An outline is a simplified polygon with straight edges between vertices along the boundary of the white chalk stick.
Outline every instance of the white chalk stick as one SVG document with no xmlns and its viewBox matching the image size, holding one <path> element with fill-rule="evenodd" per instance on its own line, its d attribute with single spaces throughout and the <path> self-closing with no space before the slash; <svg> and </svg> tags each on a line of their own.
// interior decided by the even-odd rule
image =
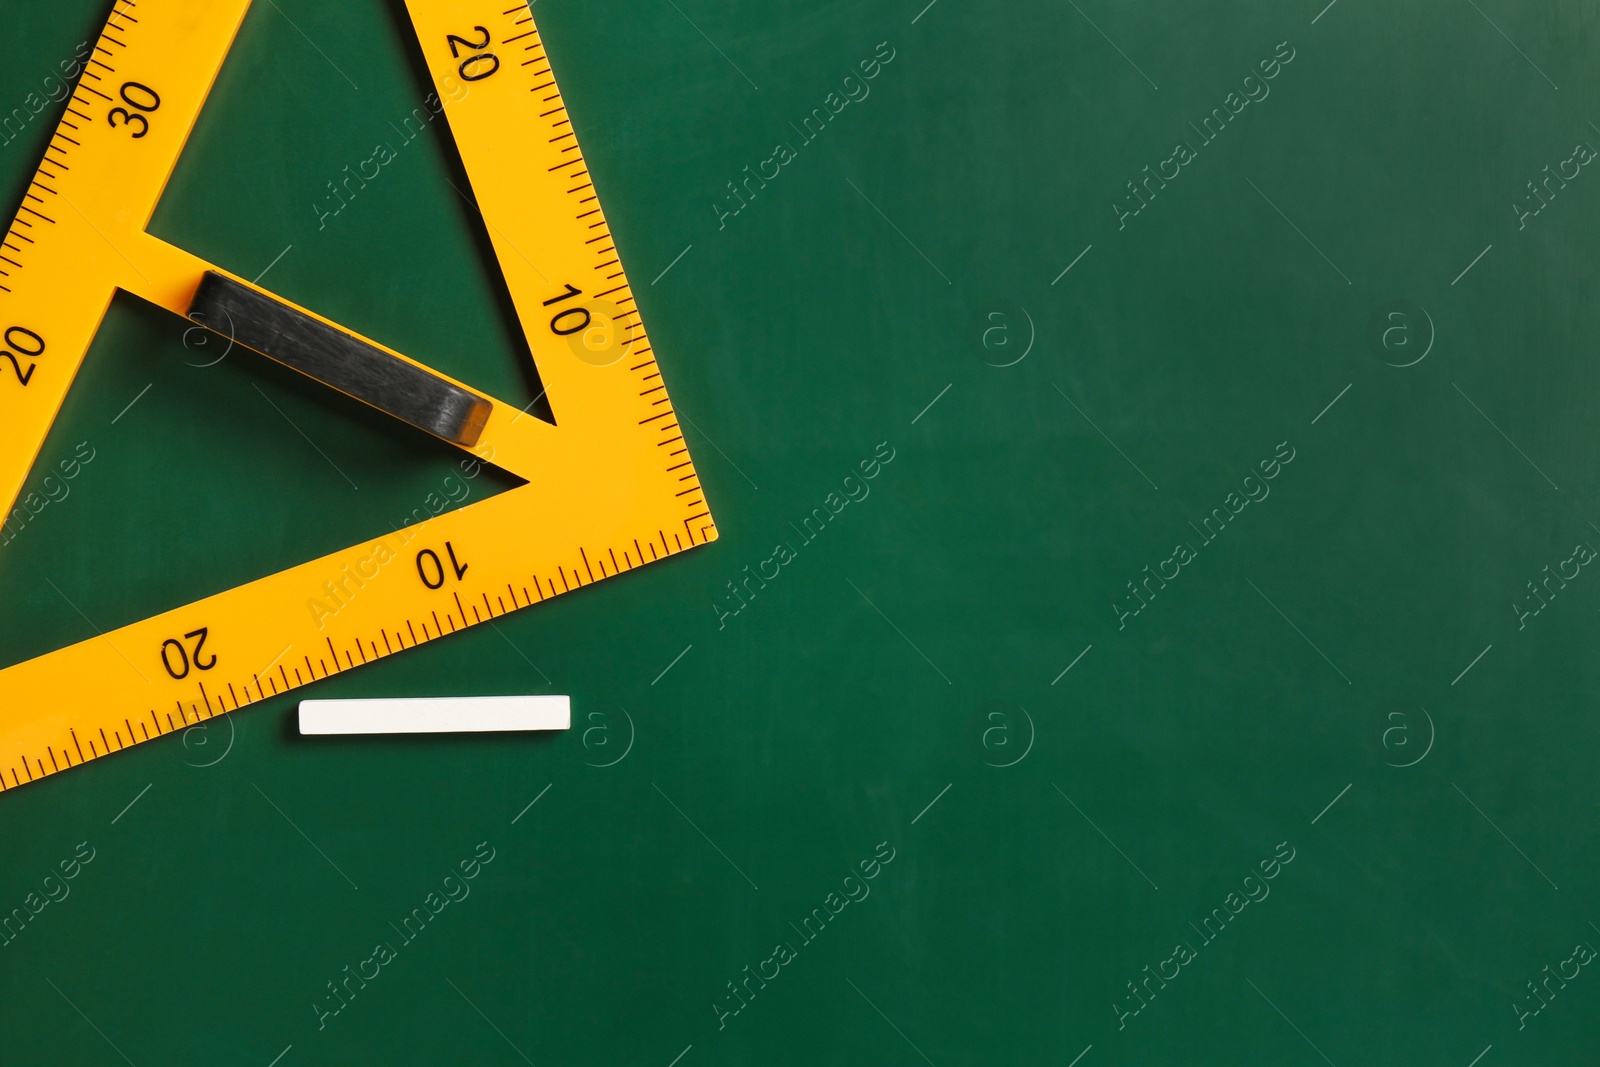
<svg viewBox="0 0 1600 1067">
<path fill-rule="evenodd" d="M 301 735 L 391 734 L 565 730 L 570 729 L 570 699 L 565 695 L 323 700 L 302 700 L 299 706 L 299 726 Z"/>
</svg>

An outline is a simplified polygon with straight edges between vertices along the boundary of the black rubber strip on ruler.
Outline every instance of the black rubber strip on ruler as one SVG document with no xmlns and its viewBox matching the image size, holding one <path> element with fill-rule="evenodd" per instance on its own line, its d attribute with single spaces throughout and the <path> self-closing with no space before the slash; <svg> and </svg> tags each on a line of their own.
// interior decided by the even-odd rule
<svg viewBox="0 0 1600 1067">
<path fill-rule="evenodd" d="M 484 399 L 259 291 L 216 272 L 206 271 L 187 316 L 203 327 L 436 436 L 470 449 L 478 442 L 493 406 Z"/>
</svg>

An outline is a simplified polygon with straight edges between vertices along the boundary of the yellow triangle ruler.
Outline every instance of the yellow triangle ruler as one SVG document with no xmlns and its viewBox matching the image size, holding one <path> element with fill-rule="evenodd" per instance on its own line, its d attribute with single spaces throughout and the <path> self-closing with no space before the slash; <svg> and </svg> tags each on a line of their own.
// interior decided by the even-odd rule
<svg viewBox="0 0 1600 1067">
<path fill-rule="evenodd" d="M 0 492 L 14 502 L 116 290 L 129 291 L 447 440 L 478 458 L 529 481 L 520 488 L 0 671 L 0 788 L 10 788 L 716 539 L 712 519 L 530 9 L 511 0 L 408 0 L 407 7 L 559 427 L 551 425 L 289 302 L 144 232 L 244 16 L 250 0 L 118 0 L 0 251 Z"/>
</svg>

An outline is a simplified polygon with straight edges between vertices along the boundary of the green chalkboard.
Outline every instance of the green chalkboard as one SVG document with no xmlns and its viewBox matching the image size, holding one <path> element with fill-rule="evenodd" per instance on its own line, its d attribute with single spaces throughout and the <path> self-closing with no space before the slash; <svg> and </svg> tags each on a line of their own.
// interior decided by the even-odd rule
<svg viewBox="0 0 1600 1067">
<path fill-rule="evenodd" d="M 306 696 L 570 693 L 575 724 L 561 735 L 305 739 L 285 697 L 0 797 L 0 914 L 31 913 L 0 945 L 0 1061 L 80 1064 L 1061 1064 L 1592 1064 L 1600 1023 L 1600 791 L 1600 618 L 1599 315 L 1599 20 L 1578 0 L 1211 0 L 1207 2 L 543 0 L 535 10 L 715 511 L 722 540 L 656 566 L 315 686 Z M 73 469 L 0 550 L 0 663 L 13 663 L 392 528 L 458 470 L 453 452 L 260 361 L 215 358 L 173 317 L 128 298 L 113 306 L 33 476 Z M 416 140 L 335 218 L 321 210 L 328 182 L 372 153 L 429 90 L 398 2 L 269 0 L 253 8 L 157 216 L 156 233 L 278 292 L 512 401 L 536 398 L 440 126 Z M 10 0 L 0 20 L 0 184 L 13 209 L 61 112 L 47 79 L 105 20 L 105 0 Z M 465 486 L 472 500 L 514 484 L 490 471 Z"/>
</svg>

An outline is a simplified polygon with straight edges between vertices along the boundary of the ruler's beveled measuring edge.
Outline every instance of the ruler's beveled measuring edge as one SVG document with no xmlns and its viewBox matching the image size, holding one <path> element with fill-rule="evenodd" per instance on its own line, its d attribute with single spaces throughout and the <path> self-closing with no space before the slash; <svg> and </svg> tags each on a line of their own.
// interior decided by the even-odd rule
<svg viewBox="0 0 1600 1067">
<path fill-rule="evenodd" d="M 408 7 L 560 426 L 555 429 L 494 400 L 483 442 L 465 451 L 540 479 L 517 489 L 0 671 L 0 790 L 8 789 L 713 540 L 717 533 L 529 8 L 502 0 L 408 0 Z M 55 306 L 46 337 L 63 375 L 37 359 L 42 401 L 0 435 L 27 463 L 0 471 L 13 498 L 116 289 L 132 290 L 181 316 L 211 265 L 142 232 L 250 0 L 118 0 L 6 241 L 6 265 L 0 265 L 0 331 L 38 310 L 68 271 L 85 297 Z M 574 290 L 629 338 L 616 359 L 587 358 L 570 339 Z M 137 90 L 136 72 L 158 90 L 172 124 L 164 129 L 159 109 L 145 112 L 151 140 L 129 138 L 128 122 L 109 119 L 113 107 L 130 115 L 152 99 Z M 137 203 L 110 202 L 93 178 L 97 169 L 130 174 L 146 195 Z M 0 362 L 0 411 L 26 400 L 29 393 Z M 143 146 L 167 155 L 141 170 L 134 152 Z M 67 205 L 46 216 L 47 196 Z"/>
</svg>

